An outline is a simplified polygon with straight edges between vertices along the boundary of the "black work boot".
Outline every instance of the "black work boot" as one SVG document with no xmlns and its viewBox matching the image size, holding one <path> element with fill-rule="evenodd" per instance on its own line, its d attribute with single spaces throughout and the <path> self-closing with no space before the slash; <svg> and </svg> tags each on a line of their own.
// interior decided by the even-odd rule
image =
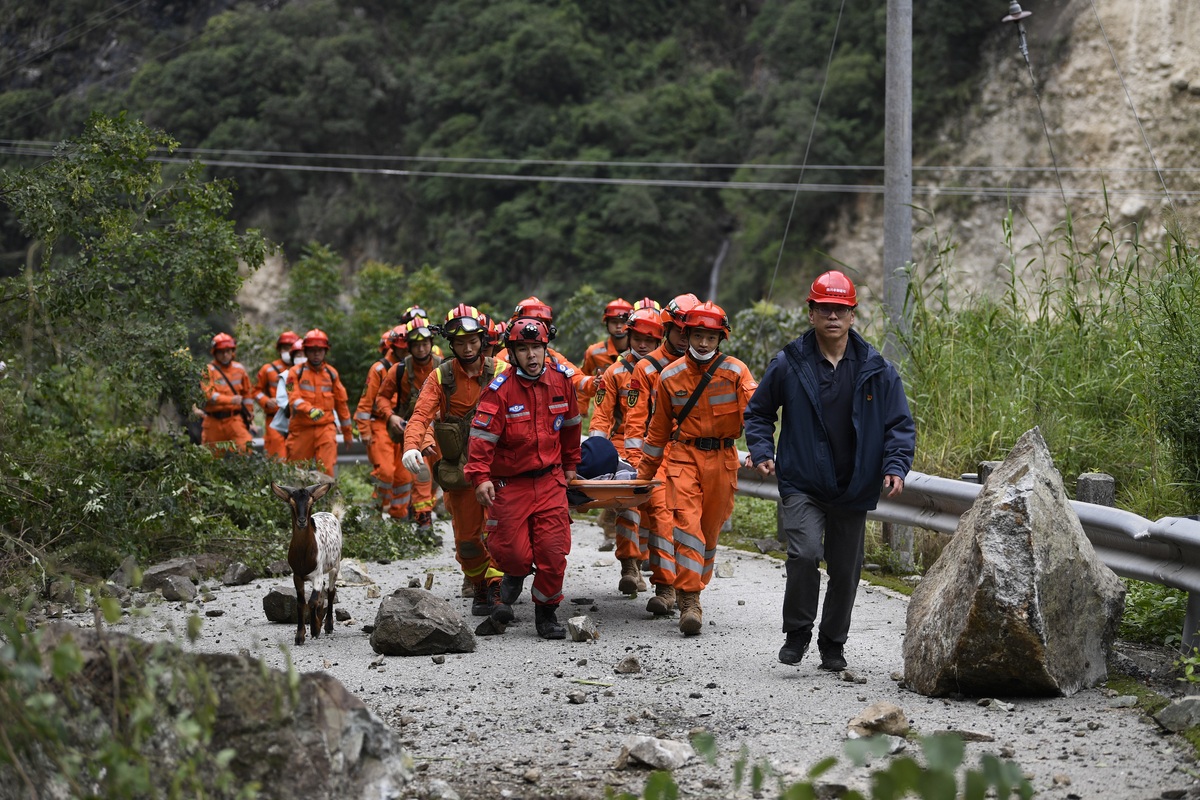
<svg viewBox="0 0 1200 800">
<path fill-rule="evenodd" d="M 523 586 L 524 576 L 514 576 L 506 575 L 501 578 L 500 585 L 500 601 L 506 605 L 510 606 L 516 603 L 520 596 L 523 590 Z"/>
<path fill-rule="evenodd" d="M 473 584 L 473 590 L 471 610 L 471 615 L 481 617 L 490 615 L 494 602 L 488 581 L 482 580 Z M 496 592 L 498 596 L 498 580 L 493 581 L 497 586 Z"/>
<path fill-rule="evenodd" d="M 811 631 L 798 631 L 787 631 L 785 645 L 779 650 L 778 659 L 782 664 L 794 665 L 799 663 L 805 654 L 811 642 Z"/>
<path fill-rule="evenodd" d="M 536 605 L 535 610 L 535 624 L 538 635 L 542 638 L 550 640 L 557 639 L 566 639 L 566 628 L 556 620 L 556 613 L 557 605 Z"/>
<path fill-rule="evenodd" d="M 513 621 L 514 615 L 511 605 L 519 594 L 519 588 L 511 600 L 507 600 L 505 583 L 509 580 L 508 575 L 498 581 L 492 582 L 488 587 L 488 596 L 491 601 L 490 618 L 501 625 L 507 625 Z"/>
<path fill-rule="evenodd" d="M 847 665 L 843 651 L 843 644 L 827 639 L 823 636 L 818 636 L 818 647 L 821 657 L 820 669 L 828 671 L 840 671 L 846 669 Z"/>
</svg>

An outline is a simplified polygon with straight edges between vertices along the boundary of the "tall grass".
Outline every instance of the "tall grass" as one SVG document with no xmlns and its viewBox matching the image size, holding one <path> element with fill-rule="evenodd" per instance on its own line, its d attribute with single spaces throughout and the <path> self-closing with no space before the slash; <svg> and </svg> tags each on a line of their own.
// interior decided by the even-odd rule
<svg viewBox="0 0 1200 800">
<path fill-rule="evenodd" d="M 1200 300 L 1200 265 L 1195 247 L 1180 228 L 1172 225 L 1164 244 L 1151 248 L 1140 243 L 1136 226 L 1118 230 L 1107 216 L 1087 239 L 1081 238 L 1070 219 L 1034 246 L 1017 250 L 1012 246 L 1014 221 L 1010 212 L 1002 224 L 1009 257 L 999 272 L 1003 279 L 989 292 L 959 292 L 953 261 L 954 247 L 933 233 L 925 263 L 910 270 L 906 304 L 911 331 L 898 337 L 908 353 L 903 368 L 919 436 L 916 469 L 944 476 L 974 471 L 980 461 L 1003 458 L 1021 434 L 1038 425 L 1070 490 L 1080 472 L 1103 471 L 1116 478 L 1119 505 L 1151 518 L 1200 511 Z"/>
</svg>

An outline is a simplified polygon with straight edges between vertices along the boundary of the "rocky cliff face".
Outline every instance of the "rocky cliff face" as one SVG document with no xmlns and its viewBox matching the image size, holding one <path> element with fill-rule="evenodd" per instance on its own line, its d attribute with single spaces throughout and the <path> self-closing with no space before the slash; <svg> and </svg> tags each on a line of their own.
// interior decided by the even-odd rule
<svg viewBox="0 0 1200 800">
<path fill-rule="evenodd" d="M 1119 239 L 1161 242 L 1173 205 L 1183 223 L 1195 233 L 1200 221 L 1200 48 L 1200 5 L 1193 0 L 1093 0 L 1071 0 L 1034 0 L 1023 5 L 1035 15 L 1026 21 L 1033 72 L 1077 237 L 1084 241 L 1098 230 L 1107 207 Z M 1029 72 L 1018 51 L 1015 27 L 997 22 L 997 34 L 988 42 L 978 99 L 961 118 L 947 120 L 937 141 L 914 141 L 914 206 L 914 255 L 926 267 L 931 259 L 922 251 L 932 240 L 932 230 L 958 244 L 954 257 L 956 287 L 965 292 L 996 292 L 1003 284 L 1003 266 L 1009 262 L 1001 222 L 1011 207 L 1014 220 L 1013 248 L 1022 253 L 1015 261 L 1022 265 L 1037 254 L 1037 242 L 1049 242 L 1066 217 Z M 829 251 L 837 259 L 861 269 L 861 278 L 877 288 L 882 282 L 882 195 L 862 195 L 829 231 Z M 1154 167 L 1155 159 L 1170 193 L 1170 202 Z M 1005 13 L 1005 3 L 995 2 L 997 20 Z M 1122 75 L 1133 105 L 1126 98 Z M 961 195 L 965 187 L 979 188 Z"/>
</svg>

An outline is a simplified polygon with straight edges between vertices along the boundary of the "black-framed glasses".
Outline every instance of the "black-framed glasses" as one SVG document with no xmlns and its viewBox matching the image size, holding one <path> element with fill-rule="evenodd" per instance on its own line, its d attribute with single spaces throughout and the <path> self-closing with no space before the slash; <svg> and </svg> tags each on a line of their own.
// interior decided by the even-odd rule
<svg viewBox="0 0 1200 800">
<path fill-rule="evenodd" d="M 826 304 L 818 303 L 810 306 L 810 310 L 819 316 L 840 318 L 844 318 L 853 312 L 853 307 L 849 306 L 834 304 Z"/>
</svg>

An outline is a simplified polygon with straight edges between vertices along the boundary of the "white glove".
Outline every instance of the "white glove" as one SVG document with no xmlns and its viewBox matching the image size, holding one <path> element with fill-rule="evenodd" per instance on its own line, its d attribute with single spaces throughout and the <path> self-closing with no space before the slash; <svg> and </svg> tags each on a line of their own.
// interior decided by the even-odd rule
<svg viewBox="0 0 1200 800">
<path fill-rule="evenodd" d="M 419 473 L 422 469 L 426 467 L 423 456 L 419 450 L 415 449 L 406 450 L 402 457 L 402 464 L 411 473 Z"/>
</svg>

